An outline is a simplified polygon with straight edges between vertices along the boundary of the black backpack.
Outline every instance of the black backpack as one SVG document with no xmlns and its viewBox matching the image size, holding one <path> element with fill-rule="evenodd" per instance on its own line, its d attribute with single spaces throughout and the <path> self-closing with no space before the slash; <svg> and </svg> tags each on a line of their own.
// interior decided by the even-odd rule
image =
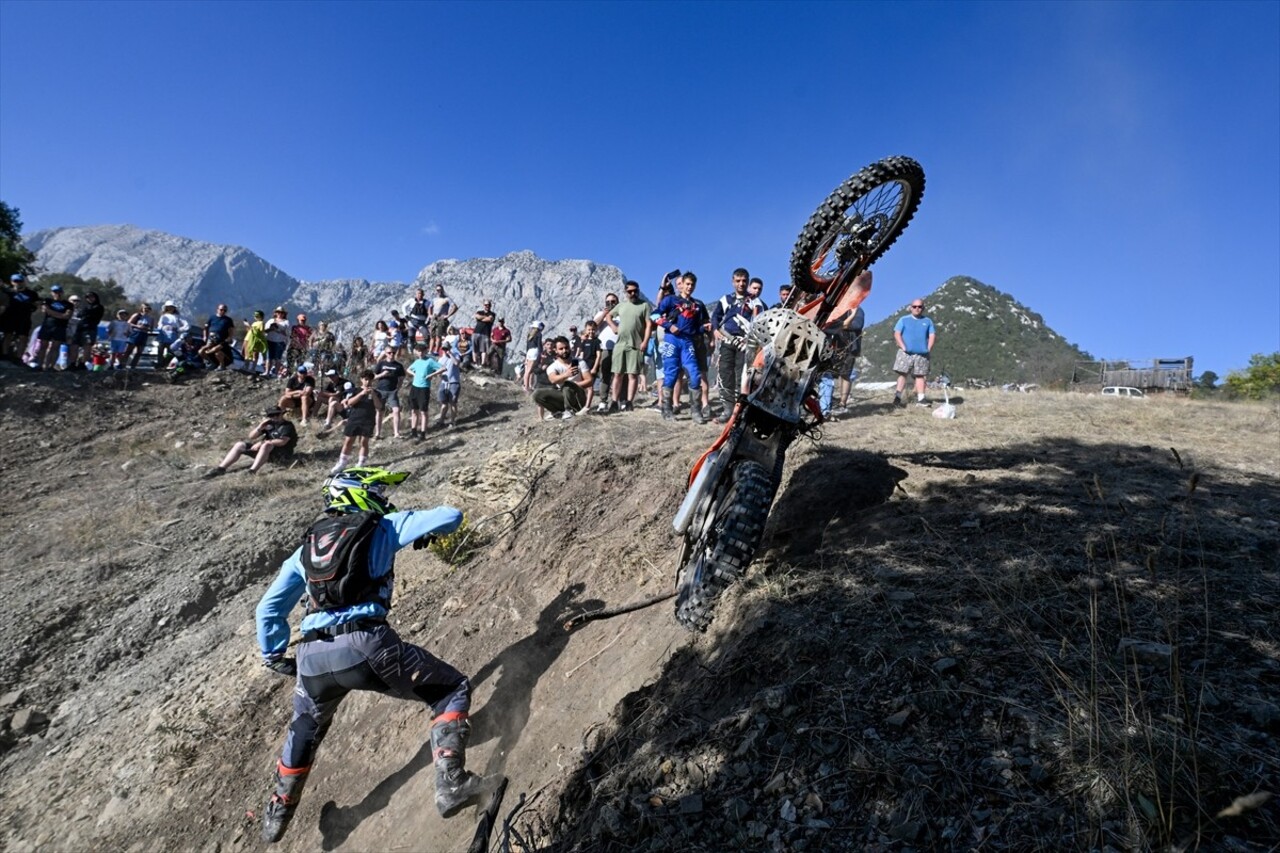
<svg viewBox="0 0 1280 853">
<path fill-rule="evenodd" d="M 372 580 L 369 573 L 369 556 L 372 537 L 382 517 L 377 512 L 360 512 L 324 516 L 315 522 L 304 535 L 301 558 L 306 575 L 311 610 L 331 610 L 378 599 L 377 590 L 387 579 Z"/>
</svg>

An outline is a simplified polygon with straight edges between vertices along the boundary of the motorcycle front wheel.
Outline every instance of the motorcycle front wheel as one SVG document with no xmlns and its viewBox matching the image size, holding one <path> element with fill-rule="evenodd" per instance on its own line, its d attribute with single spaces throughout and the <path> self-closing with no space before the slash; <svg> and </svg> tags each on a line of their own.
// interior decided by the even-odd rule
<svg viewBox="0 0 1280 853">
<path fill-rule="evenodd" d="M 802 290 L 824 293 L 859 261 L 866 267 L 882 256 L 907 226 L 918 208 L 923 194 L 925 181 L 922 166 L 910 157 L 897 156 L 884 159 L 857 172 L 835 189 L 809 219 L 797 239 L 791 258 L 791 281 Z"/>
<path fill-rule="evenodd" d="M 677 581 L 676 620 L 690 631 L 704 632 L 712 620 L 714 606 L 721 593 L 744 573 L 760 544 L 773 496 L 772 478 L 763 466 L 753 461 L 740 461 L 727 472 L 727 483 L 716 497 L 700 530 L 687 532 L 680 557 Z"/>
</svg>

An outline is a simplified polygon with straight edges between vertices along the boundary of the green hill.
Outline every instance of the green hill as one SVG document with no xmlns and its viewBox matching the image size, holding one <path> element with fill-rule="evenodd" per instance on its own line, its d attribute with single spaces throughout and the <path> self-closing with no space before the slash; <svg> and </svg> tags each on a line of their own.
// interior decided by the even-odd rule
<svg viewBox="0 0 1280 853">
<path fill-rule="evenodd" d="M 1074 365 L 1091 357 L 1048 327 L 1042 317 L 1010 296 L 967 276 L 954 276 L 925 298 L 926 314 L 933 319 L 939 333 L 932 357 L 932 375 L 947 374 L 955 383 L 988 385 L 1018 382 L 1049 385 L 1069 382 Z M 905 305 L 886 319 L 865 329 L 863 351 L 865 360 L 863 378 L 870 381 L 893 379 L 892 366 L 896 349 L 892 330 L 900 317 L 908 313 Z"/>
</svg>

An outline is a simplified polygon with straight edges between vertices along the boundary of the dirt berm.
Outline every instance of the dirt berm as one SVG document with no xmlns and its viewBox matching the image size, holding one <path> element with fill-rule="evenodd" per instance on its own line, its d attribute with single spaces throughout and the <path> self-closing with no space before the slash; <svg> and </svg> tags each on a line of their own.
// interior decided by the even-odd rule
<svg viewBox="0 0 1280 853">
<path fill-rule="evenodd" d="M 492 846 L 516 850 L 792 850 L 1269 849 L 1280 841 L 1274 786 L 1278 759 L 1280 423 L 1275 407 L 1105 400 L 1081 395 L 970 394 L 953 422 L 870 398 L 793 450 L 757 564 L 724 599 L 709 633 L 695 637 L 674 624 L 670 602 L 564 631 L 565 617 L 669 591 L 676 543 L 669 527 L 690 461 L 712 438 L 715 427 L 664 423 L 652 412 L 541 423 L 511 383 L 467 379 L 458 426 L 424 441 L 377 441 L 371 461 L 415 474 L 394 496 L 402 508 L 450 503 L 465 510 L 479 548 L 458 567 L 425 550 L 400 554 L 393 622 L 400 632 L 471 674 L 475 689 L 470 768 L 511 778 Z M 252 627 L 256 601 L 319 507 L 319 486 L 340 439 L 305 431 L 293 466 L 200 479 L 271 401 L 276 389 L 238 375 L 208 375 L 172 386 L 148 376 L 35 375 L 0 368 L 4 617 L 0 622 L 0 848 L 16 851 L 259 849 L 259 815 L 290 711 L 291 683 L 261 668 Z M 475 828 L 475 808 L 444 822 L 435 812 L 425 709 L 372 694 L 353 694 L 340 709 L 281 850 L 466 851 Z"/>
</svg>

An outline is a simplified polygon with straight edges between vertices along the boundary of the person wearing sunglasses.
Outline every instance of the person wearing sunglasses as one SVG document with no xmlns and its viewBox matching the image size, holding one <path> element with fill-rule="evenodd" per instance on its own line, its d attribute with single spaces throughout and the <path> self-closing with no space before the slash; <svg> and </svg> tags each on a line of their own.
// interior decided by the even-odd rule
<svg viewBox="0 0 1280 853">
<path fill-rule="evenodd" d="M 934 323 L 924 312 L 924 299 L 912 300 L 909 306 L 909 313 L 898 320 L 894 328 L 894 336 L 898 349 L 893 366 L 897 379 L 894 401 L 895 406 L 904 406 L 903 396 L 908 374 L 913 374 L 918 406 L 928 409 L 930 405 L 925 399 L 926 380 L 929 372 L 930 354 L 936 339 L 936 329 Z"/>
</svg>

